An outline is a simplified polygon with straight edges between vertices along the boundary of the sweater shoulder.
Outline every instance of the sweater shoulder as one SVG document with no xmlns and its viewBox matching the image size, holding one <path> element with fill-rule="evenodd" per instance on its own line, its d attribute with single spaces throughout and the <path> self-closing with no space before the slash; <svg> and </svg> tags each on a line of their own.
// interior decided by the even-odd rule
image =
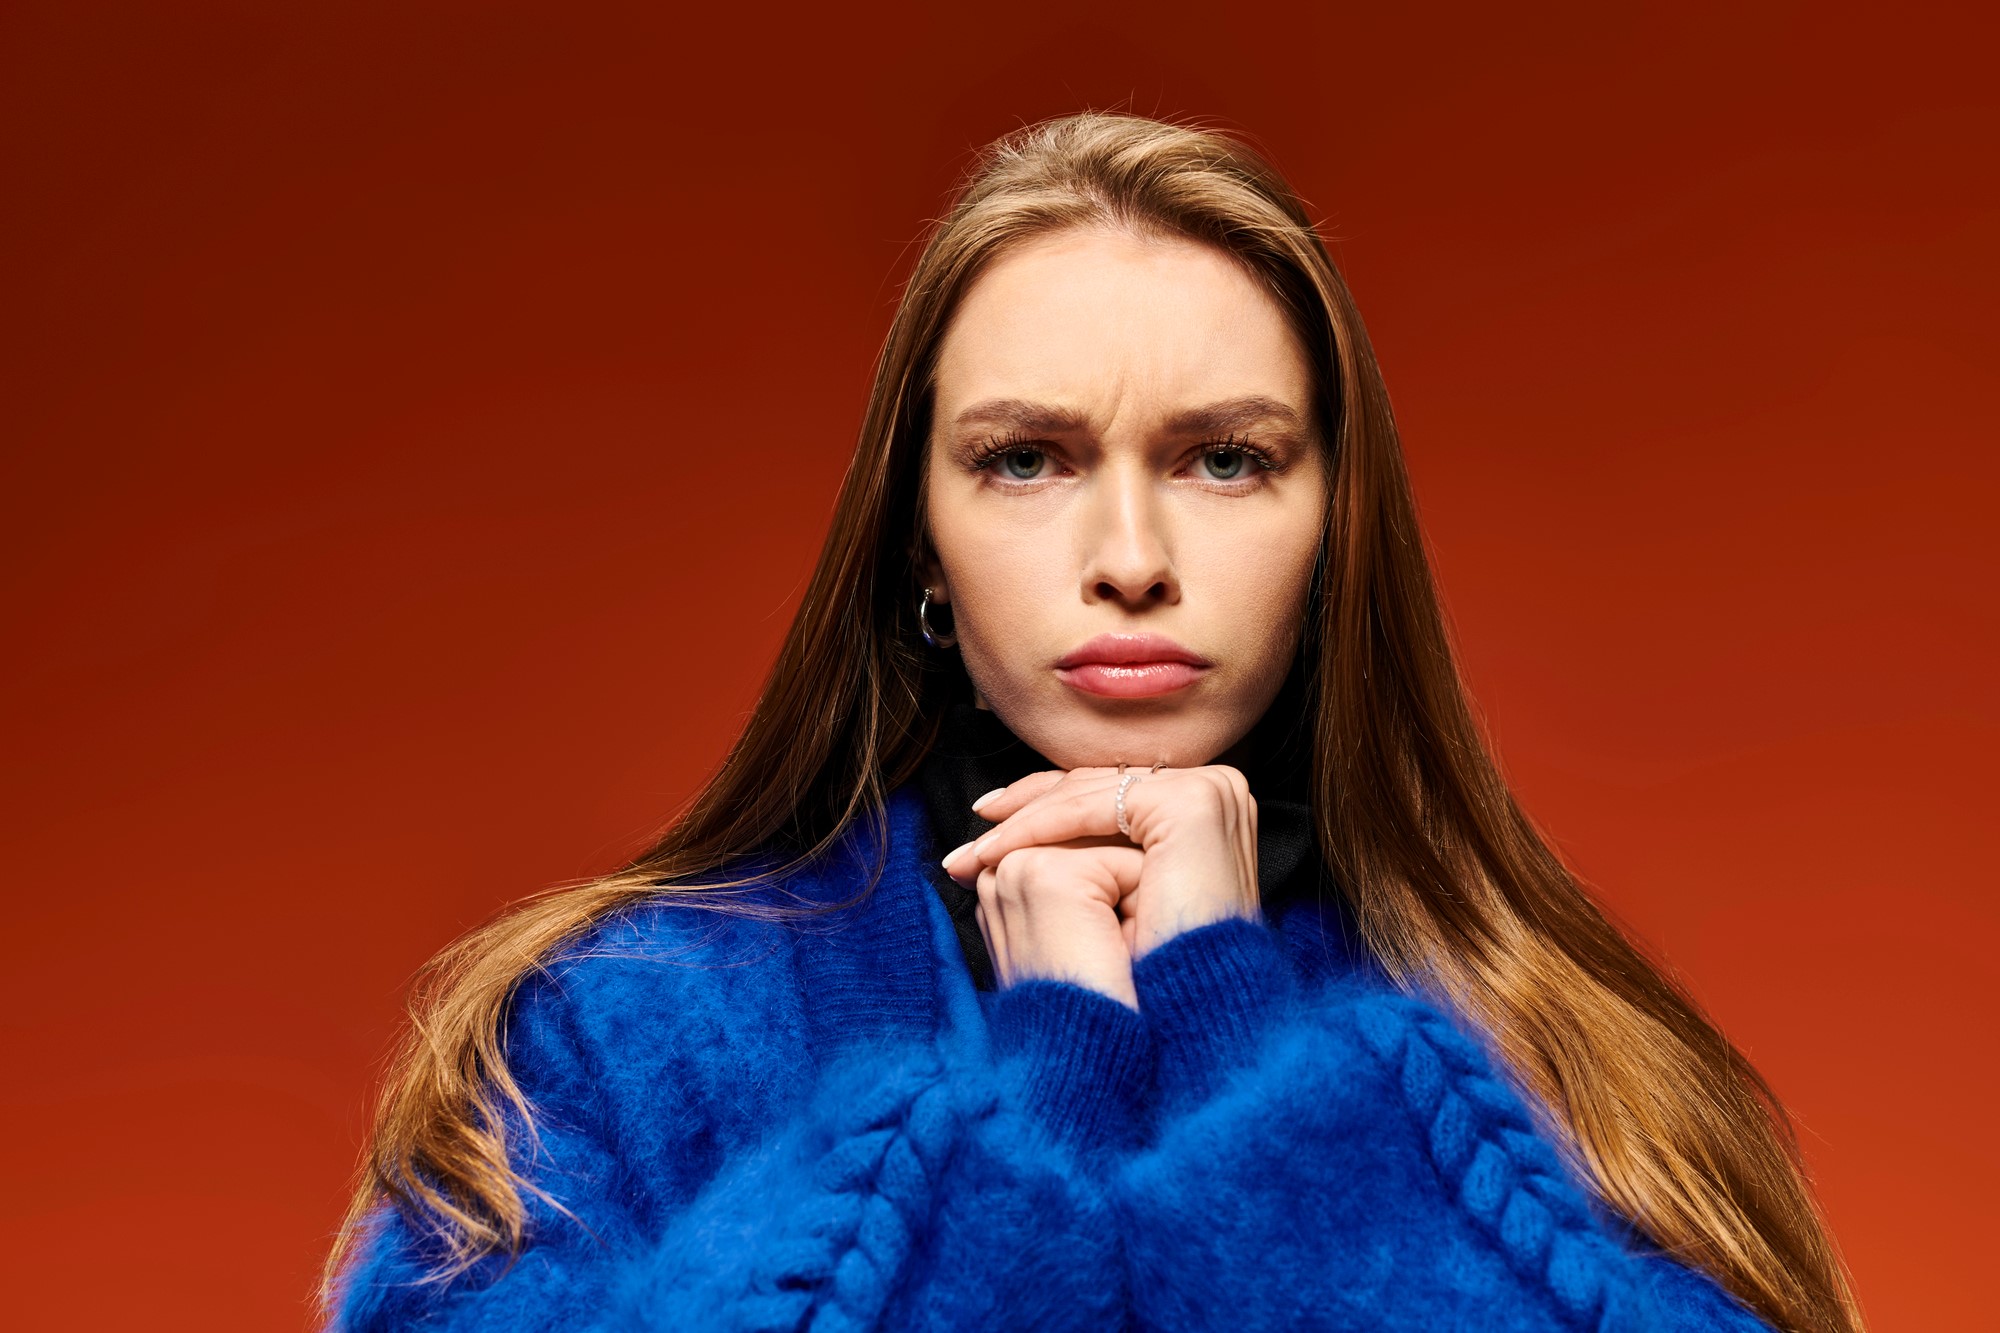
<svg viewBox="0 0 2000 1333">
<path fill-rule="evenodd" d="M 590 924 L 524 975 L 520 993 L 541 1005 L 557 1004 L 579 1017 L 667 999 L 686 1002 L 719 985 L 741 990 L 775 982 L 775 974 L 789 971 L 789 932 L 785 922 L 756 916 L 756 904 L 768 901 L 769 894 L 761 888 L 752 896 L 666 884 L 654 895 L 626 905 Z"/>
<path fill-rule="evenodd" d="M 587 1108 L 592 1117 L 639 1126 L 663 1116 L 727 1140 L 748 1135 L 790 1095 L 806 1040 L 806 1023 L 789 924 L 675 898 L 671 887 L 659 896 L 619 909 L 524 975 L 511 1001 L 506 1026 L 507 1060 L 538 1109 L 561 1118 Z"/>
<path fill-rule="evenodd" d="M 592 989 L 668 985 L 678 988 L 700 983 L 697 979 L 719 969 L 765 971 L 784 960 L 791 936 L 786 922 L 756 915 L 758 906 L 770 902 L 773 894 L 764 888 L 739 897 L 731 890 L 710 890 L 670 884 L 660 886 L 655 895 L 620 908 L 556 950 L 537 972 L 549 982 L 567 987 L 580 981 Z"/>
</svg>

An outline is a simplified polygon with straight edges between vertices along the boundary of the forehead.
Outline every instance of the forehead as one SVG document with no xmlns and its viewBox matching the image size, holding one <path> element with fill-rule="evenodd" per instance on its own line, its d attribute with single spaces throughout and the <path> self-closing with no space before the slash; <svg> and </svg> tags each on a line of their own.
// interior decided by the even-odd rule
<svg viewBox="0 0 2000 1333">
<path fill-rule="evenodd" d="M 940 347 L 935 387 L 941 415 L 975 399 L 1003 395 L 1060 403 L 1088 412 L 1171 411 L 1185 403 L 1258 394 L 1305 409 L 1310 390 L 1311 368 L 1280 305 L 1246 268 L 1217 248 L 1181 237 L 1140 237 L 1119 229 L 1063 231 L 1018 245 L 992 262 L 965 294 Z"/>
</svg>

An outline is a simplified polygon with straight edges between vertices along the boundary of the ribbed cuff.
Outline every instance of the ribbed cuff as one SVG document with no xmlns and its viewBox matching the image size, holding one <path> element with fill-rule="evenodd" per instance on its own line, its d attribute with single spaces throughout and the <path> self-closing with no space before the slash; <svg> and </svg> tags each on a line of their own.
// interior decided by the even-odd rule
<svg viewBox="0 0 2000 1333">
<path fill-rule="evenodd" d="M 1040 978 L 1020 982 L 997 993 L 991 1004 L 991 1030 L 996 1058 L 1016 1066 L 1027 1108 L 1062 1139 L 1078 1147 L 1129 1145 L 1135 1141 L 1139 1109 L 1151 1074 L 1153 1052 L 1145 1018 L 1121 1001 L 1071 981 Z"/>
<path fill-rule="evenodd" d="M 1249 1060 L 1260 1037 L 1291 1000 L 1296 984 L 1275 930 L 1260 921 L 1234 917 L 1188 930 L 1142 956 L 1133 966 L 1134 985 L 1154 1043 L 1159 1091 L 1164 1102 L 1203 1101 L 1212 1095 L 1231 1071 Z"/>
</svg>

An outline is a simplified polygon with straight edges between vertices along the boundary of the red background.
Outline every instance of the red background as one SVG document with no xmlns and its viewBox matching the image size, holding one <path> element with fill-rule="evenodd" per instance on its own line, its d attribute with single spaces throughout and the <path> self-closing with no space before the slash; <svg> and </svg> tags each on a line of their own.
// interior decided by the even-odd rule
<svg viewBox="0 0 2000 1333">
<path fill-rule="evenodd" d="M 1876 1326 L 1968 1329 L 1990 1318 L 1993 1060 L 1994 435 L 2000 116 L 1988 31 L 1924 5 L 1690 7 L 1119 6 L 667 17 L 672 8 L 244 4 L 30 4 L 0 10 L 0 126 L 7 719 L 4 1226 L 13 1327 L 300 1328 L 411 970 L 458 932 L 548 882 L 608 869 L 640 844 L 715 763 L 756 692 L 821 539 L 910 247 L 972 147 L 1025 120 L 1096 104 L 1217 117 L 1255 133 L 1323 218 L 1383 360 L 1472 685 L 1528 806 L 1619 914 L 1674 964 L 1790 1103 Z"/>
</svg>

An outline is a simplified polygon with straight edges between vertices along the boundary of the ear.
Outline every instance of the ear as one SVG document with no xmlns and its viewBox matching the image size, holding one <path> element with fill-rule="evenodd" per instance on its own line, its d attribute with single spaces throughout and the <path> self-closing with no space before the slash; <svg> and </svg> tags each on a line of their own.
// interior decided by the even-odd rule
<svg viewBox="0 0 2000 1333">
<path fill-rule="evenodd" d="M 947 605 L 950 600 L 949 586 L 941 564 L 929 542 L 920 536 L 912 557 L 919 589 L 927 587 L 932 590 L 932 605 Z"/>
</svg>

